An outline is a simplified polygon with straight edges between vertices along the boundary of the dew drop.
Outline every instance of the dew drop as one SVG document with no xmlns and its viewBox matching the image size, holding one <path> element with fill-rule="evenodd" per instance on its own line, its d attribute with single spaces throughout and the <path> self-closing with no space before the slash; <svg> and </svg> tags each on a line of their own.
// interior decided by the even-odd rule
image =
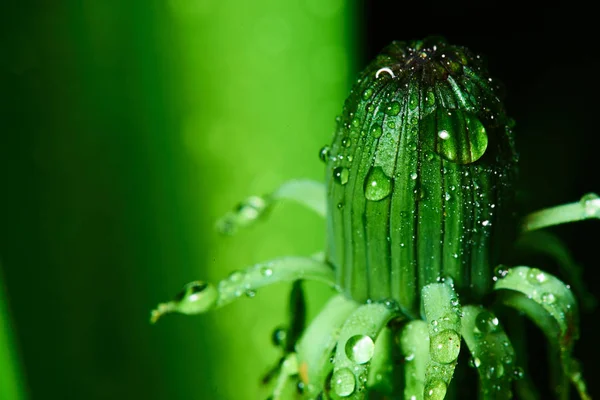
<svg viewBox="0 0 600 400">
<path fill-rule="evenodd" d="M 364 182 L 364 191 L 366 199 L 372 201 L 379 201 L 387 197 L 391 193 L 392 187 L 392 181 L 383 171 L 382 167 L 371 167 L 371 168 Z"/>
<path fill-rule="evenodd" d="M 287 331 L 283 328 L 279 327 L 281 328 L 276 328 L 273 332 L 271 336 L 271 340 L 273 344 L 277 347 L 284 347 L 285 341 L 287 337 Z"/>
<path fill-rule="evenodd" d="M 415 172 L 412 172 L 410 176 L 412 180 L 416 180 L 418 176 L 419 175 Z"/>
<path fill-rule="evenodd" d="M 349 176 L 349 171 L 347 168 L 343 167 L 335 167 L 333 171 L 333 175 L 335 182 L 340 183 L 338 184 L 344 185 L 348 182 Z"/>
<path fill-rule="evenodd" d="M 515 380 L 519 380 L 523 378 L 524 376 L 524 372 L 522 368 L 520 367 L 516 367 L 513 371 L 513 376 Z"/>
<path fill-rule="evenodd" d="M 379 125 L 373 125 L 371 128 L 371 134 L 372 134 L 374 138 L 378 138 L 382 136 L 383 132 L 382 127 Z"/>
<path fill-rule="evenodd" d="M 388 128 L 393 129 L 395 129 L 396 125 L 395 121 L 391 120 L 387 122 L 387 124 Z"/>
<path fill-rule="evenodd" d="M 541 299 L 543 303 L 548 304 L 548 305 L 553 304 L 556 302 L 556 298 L 554 294 L 548 292 L 541 294 Z"/>
<path fill-rule="evenodd" d="M 416 96 L 411 96 L 409 100 L 409 104 L 408 104 L 410 109 L 413 110 L 417 108 L 418 104 L 418 100 Z"/>
<path fill-rule="evenodd" d="M 428 91 L 426 95 L 426 104 L 429 106 L 433 106 L 435 103 L 435 96 L 433 92 L 432 91 Z"/>
<path fill-rule="evenodd" d="M 351 146 L 351 139 L 346 137 L 342 139 L 341 144 L 343 147 L 347 148 Z"/>
<path fill-rule="evenodd" d="M 349 338 L 346 343 L 345 348 L 346 355 L 349 359 L 358 364 L 364 364 L 368 362 L 372 359 L 374 353 L 375 345 L 373 341 L 370 336 L 364 335 L 356 335 Z"/>
<path fill-rule="evenodd" d="M 385 110 L 385 113 L 388 115 L 395 116 L 399 114 L 400 110 L 400 104 L 396 101 L 391 101 L 387 106 Z"/>
<path fill-rule="evenodd" d="M 330 158 L 330 148 L 329 146 L 325 146 L 321 148 L 319 152 L 319 157 L 322 162 L 327 162 Z"/>
<path fill-rule="evenodd" d="M 256 293 L 256 291 L 254 290 L 247 290 L 246 289 L 245 294 L 248 298 L 252 298 L 255 297 Z"/>
<path fill-rule="evenodd" d="M 484 155 L 488 145 L 488 138 L 486 130 L 479 118 L 474 114 L 461 110 L 455 110 L 449 112 L 439 107 L 438 111 L 427 118 L 434 118 L 438 128 L 437 137 L 434 150 L 443 157 L 449 161 L 461 164 L 467 164 L 475 162 Z"/>
<path fill-rule="evenodd" d="M 373 93 L 373 90 L 370 86 L 369 88 L 365 89 L 362 96 L 363 100 L 367 100 L 371 97 Z"/>
<path fill-rule="evenodd" d="M 482 333 L 484 334 L 497 332 L 500 328 L 499 326 L 499 322 L 498 318 L 491 313 L 487 311 L 482 311 L 476 316 L 475 323 L 476 328 Z"/>
<path fill-rule="evenodd" d="M 490 222 L 489 220 L 485 220 L 480 223 L 484 226 L 488 226 L 492 224 Z"/>
<path fill-rule="evenodd" d="M 454 362 L 458 357 L 460 350 L 460 336 L 456 331 L 449 329 L 442 331 L 431 339 L 430 351 L 432 359 L 443 364 L 448 364 Z"/>
<path fill-rule="evenodd" d="M 451 196 L 447 191 L 444 195 L 444 199 L 447 201 L 449 201 L 451 198 Z"/>
<path fill-rule="evenodd" d="M 273 275 L 273 271 L 271 268 L 267 267 L 262 267 L 260 272 L 263 277 L 269 277 Z"/>
<path fill-rule="evenodd" d="M 548 279 L 548 278 L 545 273 L 540 270 L 536 268 L 532 268 L 528 271 L 527 276 L 527 280 L 530 284 L 535 285 L 539 285 L 545 283 Z"/>
<path fill-rule="evenodd" d="M 230 281 L 236 283 L 241 281 L 244 277 L 244 272 L 237 270 L 231 272 L 228 278 Z"/>
<path fill-rule="evenodd" d="M 440 380 L 433 380 L 428 382 L 425 386 L 424 394 L 424 398 L 430 400 L 443 400 L 446 394 L 447 388 L 446 384 Z"/>
<path fill-rule="evenodd" d="M 218 291 L 214 285 L 201 281 L 195 281 L 187 284 L 174 299 L 175 310 L 184 314 L 194 314 L 201 313 L 208 310 L 214 306 L 218 299 Z"/>
<path fill-rule="evenodd" d="M 584 208 L 586 217 L 593 217 L 600 218 L 600 198 L 597 194 L 593 193 L 588 193 L 581 198 L 580 203 Z"/>
<path fill-rule="evenodd" d="M 343 368 L 334 372 L 331 380 L 331 384 L 334 391 L 338 396 L 343 397 L 347 397 L 351 395 L 354 391 L 356 386 L 356 382 L 354 374 L 347 368 Z"/>
</svg>

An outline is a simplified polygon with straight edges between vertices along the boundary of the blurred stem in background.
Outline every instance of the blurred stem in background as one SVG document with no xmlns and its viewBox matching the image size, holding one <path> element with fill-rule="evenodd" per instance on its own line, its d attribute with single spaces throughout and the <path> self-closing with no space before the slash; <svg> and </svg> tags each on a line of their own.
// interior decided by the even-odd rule
<svg viewBox="0 0 600 400">
<path fill-rule="evenodd" d="M 2 265 L 0 262 L 0 399 L 20 400 L 25 398 L 24 393 L 24 386 L 20 370 L 21 366 L 18 357 L 18 350 L 11 325 L 11 321 L 8 304 L 5 293 L 4 282 L 1 269 Z"/>
<path fill-rule="evenodd" d="M 168 0 L 40 2 L 25 0 L 6 4 L 0 31 L 0 70 L 2 142 L 0 158 L 3 187 L 1 212 L 0 249 L 14 328 L 21 350 L 28 391 L 32 398 L 93 399 L 113 398 L 254 400 L 268 393 L 258 381 L 280 354 L 270 345 L 270 332 L 285 319 L 288 287 L 272 288 L 211 315 L 195 318 L 167 318 L 156 326 L 148 325 L 149 310 L 158 302 L 172 295 L 187 281 L 199 278 L 216 281 L 235 269 L 257 261 L 288 254 L 308 255 L 324 247 L 324 223 L 291 203 L 274 210 L 273 220 L 230 239 L 219 238 L 213 230 L 214 220 L 248 195 L 267 192 L 293 176 L 323 180 L 323 166 L 317 157 L 319 147 L 328 143 L 354 73 L 354 7 L 340 0 L 262 1 Z M 329 293 L 321 287 L 308 287 L 311 304 L 318 305 Z M 3 378 L 13 369 L 1 369 Z"/>
<path fill-rule="evenodd" d="M 204 223 L 194 223 L 193 237 L 205 237 L 205 245 L 196 247 L 197 257 L 206 259 L 209 269 L 198 269 L 197 276 L 214 282 L 227 276 L 231 271 L 253 263 L 288 254 L 307 255 L 324 248 L 324 222 L 292 203 L 277 208 L 269 221 L 232 238 L 222 238 L 208 231 L 211 223 L 249 195 L 267 193 L 291 177 L 306 177 L 322 181 L 324 169 L 318 158 L 318 148 L 329 142 L 335 125 L 334 118 L 339 113 L 354 74 L 353 45 L 355 30 L 352 7 L 341 0 L 309 0 L 286 2 L 262 0 L 257 2 L 210 2 L 170 1 L 171 9 L 178 28 L 180 51 L 180 77 L 186 88 L 182 93 L 183 127 L 181 137 L 202 173 L 192 197 L 208 199 L 203 212 Z M 253 299 L 233 304 L 215 315 L 212 327 L 218 334 L 211 339 L 211 348 L 215 349 L 219 362 L 214 363 L 214 389 L 218 399 L 257 399 L 268 395 L 267 388 L 257 385 L 261 378 L 280 355 L 270 344 L 271 331 L 286 321 L 288 286 L 264 289 Z M 307 285 L 309 305 L 320 305 L 330 293 L 326 288 Z M 166 318 L 161 324 L 171 324 Z"/>
</svg>

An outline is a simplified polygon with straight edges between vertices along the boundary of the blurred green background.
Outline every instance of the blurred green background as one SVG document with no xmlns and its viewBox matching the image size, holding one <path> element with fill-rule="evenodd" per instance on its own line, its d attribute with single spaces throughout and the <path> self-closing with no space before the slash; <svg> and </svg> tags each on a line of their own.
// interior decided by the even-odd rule
<svg viewBox="0 0 600 400">
<path fill-rule="evenodd" d="M 354 73 L 354 10 L 341 0 L 268 1 L 146 0 L 142 1 L 14 2 L 2 23 L 2 153 L 3 185 L 1 259 L 5 289 L 2 313 L 3 348 L 12 350 L 0 362 L 0 398 L 16 398 L 25 392 L 30 398 L 95 399 L 249 399 L 266 398 L 269 392 L 258 382 L 281 354 L 269 343 L 272 330 L 286 320 L 288 286 L 264 289 L 255 299 L 243 300 L 218 312 L 195 318 L 170 317 L 151 327 L 148 313 L 158 302 L 170 299 L 186 282 L 196 279 L 215 281 L 246 265 L 284 255 L 308 255 L 324 248 L 324 222 L 295 204 L 284 204 L 273 213 L 271 221 L 231 238 L 220 238 L 213 228 L 216 219 L 251 194 L 264 194 L 293 176 L 322 180 L 323 165 L 318 160 L 318 149 L 329 141 Z M 318 307 L 330 292 L 311 286 L 310 306 Z M 20 369 L 9 371 L 11 359 Z"/>
<path fill-rule="evenodd" d="M 148 325 L 149 312 L 157 303 L 171 298 L 187 282 L 198 278 L 215 281 L 246 265 L 283 255 L 306 255 L 324 248 L 324 222 L 295 204 L 281 204 L 268 221 L 231 238 L 221 238 L 213 230 L 215 220 L 248 195 L 265 193 L 291 177 L 322 179 L 323 167 L 317 157 L 318 149 L 329 141 L 336 117 L 358 69 L 389 41 L 438 34 L 488 55 L 491 69 L 507 86 L 509 112 L 516 118 L 528 209 L 574 200 L 587 191 L 599 190 L 595 120 L 597 80 L 581 80 L 597 71 L 589 47 L 593 41 L 576 31 L 562 31 L 551 17 L 566 23 L 562 10 L 527 15 L 497 3 L 411 3 L 328 0 L 200 0 L 62 1 L 6 0 L 0 7 L 0 127 L 1 131 L 0 326 L 0 399 L 264 399 L 268 394 L 258 381 L 280 354 L 270 343 L 270 332 L 285 320 L 287 285 L 264 289 L 253 299 L 244 299 L 219 311 L 198 317 L 169 316 L 155 326 Z M 560 231 L 571 241 L 585 265 L 597 264 L 593 250 L 585 242 L 598 239 L 597 226 L 586 223 Z M 308 285 L 310 313 L 314 313 L 330 293 L 317 285 Z M 584 318 L 583 346 L 593 344 L 596 312 Z M 599 358 L 597 346 L 578 351 L 584 360 Z"/>
</svg>

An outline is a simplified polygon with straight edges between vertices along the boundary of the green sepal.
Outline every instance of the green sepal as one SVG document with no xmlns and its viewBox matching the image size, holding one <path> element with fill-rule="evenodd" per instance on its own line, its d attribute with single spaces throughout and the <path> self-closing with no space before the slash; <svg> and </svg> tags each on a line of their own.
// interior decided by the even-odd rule
<svg viewBox="0 0 600 400">
<path fill-rule="evenodd" d="M 340 329 L 350 314 L 358 308 L 359 304 L 341 294 L 330 299 L 324 307 L 310 324 L 296 345 L 299 367 L 299 375 L 305 386 L 305 394 L 307 398 L 314 398 L 325 389 L 326 379 L 333 367 L 330 359 L 338 340 Z"/>
<path fill-rule="evenodd" d="M 331 381 L 331 398 L 336 399 L 360 400 L 365 399 L 370 367 L 375 351 L 375 343 L 381 331 L 395 315 L 397 309 L 382 303 L 364 304 L 354 311 L 346 321 L 341 330 L 336 349 L 334 360 L 334 369 Z"/>
<path fill-rule="evenodd" d="M 323 183 L 310 180 L 293 180 L 284 183 L 272 193 L 262 196 L 251 196 L 238 204 L 234 210 L 230 211 L 218 220 L 216 224 L 216 228 L 221 234 L 231 235 L 237 232 L 238 229 L 247 227 L 266 216 L 276 203 L 286 199 L 294 201 L 304 206 L 313 211 L 322 217 L 326 217 L 326 196 L 325 187 Z"/>
<path fill-rule="evenodd" d="M 226 279 L 221 281 L 218 285 L 197 281 L 187 284 L 179 294 L 172 301 L 159 304 L 151 314 L 151 323 L 155 322 L 164 314 L 175 312 L 189 315 L 203 313 L 223 306 L 230 303 L 244 295 L 248 297 L 254 297 L 258 289 L 275 283 L 302 280 L 310 280 L 319 281 L 334 286 L 334 274 L 332 268 L 324 262 L 322 254 L 311 257 L 286 257 L 255 265 L 242 271 L 235 271 Z"/>
<path fill-rule="evenodd" d="M 515 378 L 519 378 L 523 371 L 515 365 L 515 352 L 509 339 L 496 316 L 482 307 L 470 305 L 463 307 L 462 328 L 462 336 L 472 356 L 472 364 L 479 371 L 481 400 L 507 400 L 512 399 L 512 382 Z"/>
<path fill-rule="evenodd" d="M 413 320 L 406 325 L 400 332 L 399 341 L 401 352 L 404 357 L 405 362 L 404 367 L 405 377 L 404 400 L 422 400 L 425 386 L 425 378 L 426 370 L 429 358 L 429 350 L 430 344 L 428 324 L 421 320 Z"/>
<path fill-rule="evenodd" d="M 499 300 L 504 304 L 526 314 L 546 335 L 551 345 L 555 347 L 558 351 L 563 370 L 577 390 L 581 398 L 585 400 L 590 399 L 577 361 L 571 357 L 572 347 L 579 336 L 578 325 L 578 311 L 576 301 L 569 287 L 552 275 L 535 268 L 520 266 L 509 269 L 505 275 L 496 282 L 494 289 L 500 291 Z M 560 394 L 568 392 L 568 388 L 558 387 L 556 391 Z"/>
<path fill-rule="evenodd" d="M 443 283 L 436 283 L 425 286 L 422 291 L 422 300 L 423 310 L 428 327 L 430 342 L 429 359 L 425 374 L 425 385 L 423 398 L 427 400 L 440 400 L 444 399 L 455 369 L 460 351 L 461 311 L 457 295 L 450 280 Z"/>
</svg>

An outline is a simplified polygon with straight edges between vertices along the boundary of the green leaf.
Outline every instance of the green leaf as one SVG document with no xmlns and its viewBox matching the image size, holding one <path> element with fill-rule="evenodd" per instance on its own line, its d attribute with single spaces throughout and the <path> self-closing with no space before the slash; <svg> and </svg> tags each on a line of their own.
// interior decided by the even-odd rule
<svg viewBox="0 0 600 400">
<path fill-rule="evenodd" d="M 579 336 L 577 303 L 569 287 L 552 275 L 535 268 L 520 266 L 508 270 L 505 276 L 499 279 L 496 283 L 494 289 L 500 291 L 500 301 L 505 304 L 527 315 L 546 335 L 551 345 L 557 347 L 564 372 L 578 391 L 581 398 L 585 400 L 590 399 L 577 362 L 571 356 L 572 349 L 575 341 Z M 558 392 L 566 392 L 569 388 L 558 388 Z"/>
<path fill-rule="evenodd" d="M 296 345 L 296 352 L 298 356 L 300 378 L 305 384 L 307 398 L 315 397 L 324 389 L 326 377 L 334 367 L 330 361 L 333 351 L 338 340 L 340 329 L 351 313 L 358 308 L 359 304 L 343 295 L 337 295 L 330 300 L 310 324 Z"/>
<path fill-rule="evenodd" d="M 321 254 L 311 257 L 287 257 L 257 264 L 242 271 L 235 271 L 226 279 L 215 285 L 199 281 L 188 283 L 173 301 L 159 304 L 151 314 L 151 323 L 155 322 L 163 315 L 167 313 L 176 312 L 190 315 L 203 313 L 230 303 L 244 295 L 248 297 L 254 297 L 258 289 L 275 283 L 302 280 L 311 280 L 318 281 L 334 286 L 334 273 L 330 266 L 323 261 Z"/>
<path fill-rule="evenodd" d="M 473 366 L 477 368 L 480 379 L 482 400 L 495 400 L 512 399 L 512 382 L 515 377 L 519 378 L 523 371 L 515 366 L 515 352 L 509 339 L 496 316 L 482 307 L 470 305 L 463 307 L 462 330 L 462 335 L 472 355 Z"/>
<path fill-rule="evenodd" d="M 338 341 L 334 361 L 334 370 L 331 380 L 331 394 L 334 399 L 340 398 L 356 400 L 364 399 L 366 394 L 366 384 L 368 379 L 370 363 L 374 356 L 375 350 L 375 342 L 381 331 L 395 314 L 395 309 L 390 307 L 383 303 L 364 304 L 356 309 L 343 325 Z"/>
<path fill-rule="evenodd" d="M 430 342 L 429 359 L 426 370 L 425 379 L 424 399 L 435 400 L 441 400 L 445 397 L 447 388 L 451 381 L 460 351 L 461 331 L 460 308 L 458 299 L 450 280 L 443 283 L 436 283 L 425 286 L 422 291 L 423 309 L 428 326 Z"/>
<path fill-rule="evenodd" d="M 430 342 L 427 322 L 420 320 L 415 320 L 408 323 L 402 330 L 400 334 L 400 348 L 405 361 L 404 370 L 405 368 L 405 380 L 404 399 L 409 400 L 422 399 L 425 386 L 425 375 L 429 357 L 429 350 Z"/>
</svg>

